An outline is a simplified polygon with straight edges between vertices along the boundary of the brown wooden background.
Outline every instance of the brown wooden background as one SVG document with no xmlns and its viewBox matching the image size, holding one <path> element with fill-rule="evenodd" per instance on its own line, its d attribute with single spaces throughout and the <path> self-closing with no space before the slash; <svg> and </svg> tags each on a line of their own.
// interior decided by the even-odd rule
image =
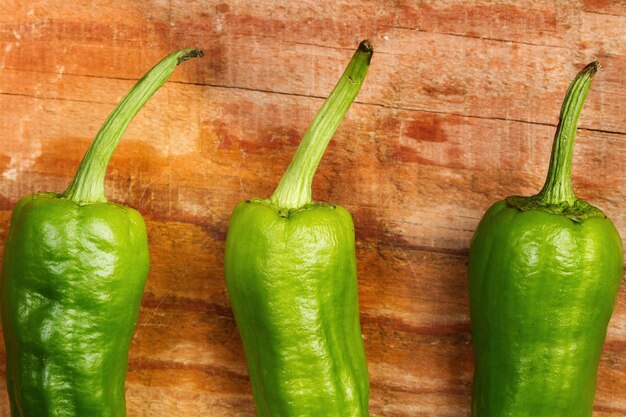
<svg viewBox="0 0 626 417">
<path fill-rule="evenodd" d="M 0 0 L 0 243 L 5 241 L 11 208 L 20 196 L 39 191 L 63 191 L 90 141 L 112 108 L 138 77 L 169 51 L 184 47 L 201 47 L 207 56 L 185 64 L 143 110 L 131 126 L 112 161 L 106 185 L 109 199 L 138 208 L 146 217 L 153 261 L 131 354 L 127 390 L 129 417 L 254 416 L 253 405 L 241 345 L 225 291 L 222 259 L 229 214 L 239 200 L 270 195 L 304 131 L 362 38 L 370 39 L 376 51 L 365 85 L 325 156 L 314 182 L 314 198 L 344 205 L 355 215 L 362 323 L 371 377 L 372 416 L 469 416 L 472 356 L 466 289 L 466 264 L 470 237 L 487 206 L 506 195 L 537 192 L 543 181 L 560 103 L 570 80 L 583 65 L 596 58 L 603 62 L 582 116 L 575 159 L 575 186 L 579 195 L 605 210 L 626 237 L 626 3 L 619 1 L 355 0 L 248 1 L 114 0 L 36 1 Z M 622 288 L 602 359 L 595 411 L 597 417 L 626 416 L 626 288 Z M 0 378 L 0 416 L 9 417 L 3 374 Z"/>
</svg>

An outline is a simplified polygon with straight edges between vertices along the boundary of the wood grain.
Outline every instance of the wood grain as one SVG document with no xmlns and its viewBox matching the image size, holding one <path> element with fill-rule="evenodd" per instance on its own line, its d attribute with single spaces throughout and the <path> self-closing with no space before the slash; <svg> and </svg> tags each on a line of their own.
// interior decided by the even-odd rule
<svg viewBox="0 0 626 417">
<path fill-rule="evenodd" d="M 602 208 L 626 237 L 626 213 L 621 209 L 626 193 L 626 4 L 618 1 L 461 1 L 455 0 L 223 1 L 63 2 L 2 0 L 0 34 L 0 242 L 4 242 L 13 205 L 21 196 L 38 191 L 63 191 L 102 121 L 141 74 L 168 52 L 181 47 L 201 47 L 207 56 L 183 65 L 133 122 L 111 162 L 107 179 L 108 199 L 138 208 L 147 220 L 152 263 L 139 323 L 131 350 L 127 391 L 129 416 L 254 416 L 254 411 L 243 353 L 224 286 L 222 255 L 230 212 L 239 200 L 270 195 L 293 153 L 304 130 L 341 73 L 358 41 L 368 37 L 376 51 L 365 85 L 330 146 L 314 182 L 314 199 L 341 203 L 355 218 L 362 322 L 372 386 L 371 412 L 374 417 L 468 416 L 473 362 L 466 290 L 466 267 L 469 242 L 482 213 L 494 202 L 508 195 L 535 193 L 542 184 L 562 96 L 575 73 L 587 62 L 598 58 L 602 64 L 581 119 L 574 165 L 574 183 L 579 196 Z M 621 289 L 602 358 L 594 417 L 626 416 L 626 288 Z M 3 371 L 0 365 L 0 417 L 9 417 Z"/>
</svg>

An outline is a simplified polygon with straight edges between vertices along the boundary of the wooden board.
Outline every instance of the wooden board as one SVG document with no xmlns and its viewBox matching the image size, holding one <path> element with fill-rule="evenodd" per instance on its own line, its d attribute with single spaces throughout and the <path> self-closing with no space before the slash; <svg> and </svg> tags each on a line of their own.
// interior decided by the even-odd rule
<svg viewBox="0 0 626 417">
<path fill-rule="evenodd" d="M 127 386 L 128 414 L 135 417 L 190 416 L 254 416 L 254 409 L 242 350 L 223 282 L 223 250 L 229 215 L 238 200 L 269 196 L 289 161 L 304 130 L 341 73 L 359 41 L 368 37 L 376 51 L 365 85 L 328 150 L 314 181 L 314 198 L 347 206 L 355 217 L 362 321 L 372 386 L 371 412 L 374 417 L 436 416 L 451 417 L 468 416 L 473 364 L 466 284 L 468 242 L 482 214 L 495 201 L 508 195 L 535 193 L 542 185 L 561 100 L 570 80 L 585 63 L 598 58 L 602 64 L 581 119 L 574 165 L 574 183 L 579 196 L 602 208 L 626 237 L 626 71 L 626 4 L 619 1 L 461 1 L 455 0 L 255 1 L 187 1 L 31 2 L 3 0 L 0 30 L 0 243 L 5 241 L 11 208 L 21 196 L 37 191 L 64 191 L 92 137 L 113 107 L 141 74 L 168 52 L 181 47 L 201 47 L 207 56 L 183 65 L 133 122 L 111 162 L 106 183 L 108 199 L 138 208 L 147 220 L 152 263 L 139 323 L 132 345 Z M 594 417 L 626 416 L 626 288 L 621 289 L 602 358 Z M 3 370 L 0 364 L 0 417 L 9 417 Z"/>
</svg>

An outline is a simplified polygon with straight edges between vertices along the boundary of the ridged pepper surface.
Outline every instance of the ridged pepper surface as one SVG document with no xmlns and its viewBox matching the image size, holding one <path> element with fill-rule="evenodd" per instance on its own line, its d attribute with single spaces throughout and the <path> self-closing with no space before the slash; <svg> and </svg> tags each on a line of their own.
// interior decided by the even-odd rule
<svg viewBox="0 0 626 417">
<path fill-rule="evenodd" d="M 138 212 L 128 207 L 108 202 L 103 195 L 106 167 L 123 133 L 134 116 L 151 96 L 169 77 L 178 64 L 202 52 L 190 49 L 175 52 L 166 57 L 141 79 L 123 99 L 106 121 L 85 156 L 69 188 L 63 194 L 39 193 L 22 198 L 15 207 L 3 255 L 2 282 L 0 288 L 0 308 L 6 351 L 6 377 L 12 417 L 126 417 L 125 394 L 125 380 L 129 347 L 138 316 L 139 308 L 149 266 L 149 255 L 144 221 Z"/>
<path fill-rule="evenodd" d="M 585 67 L 575 78 L 565 97 L 553 146 L 549 170 L 544 187 L 537 195 L 530 197 L 510 197 L 493 205 L 483 217 L 472 240 L 469 259 L 469 286 L 473 343 L 476 361 L 472 398 L 472 417 L 591 417 L 600 355 L 623 273 L 623 256 L 622 241 L 614 225 L 600 210 L 577 198 L 573 193 L 571 177 L 573 146 L 578 120 L 598 64 L 594 62 Z"/>
<path fill-rule="evenodd" d="M 358 92 L 367 72 L 372 53 L 372 46 L 365 40 L 360 45 L 345 72 L 306 133 L 293 160 L 271 198 L 250 200 L 239 204 L 232 213 L 226 244 L 225 271 L 228 293 L 243 342 L 258 416 L 287 417 L 359 417 L 368 416 L 369 383 L 363 343 L 360 330 L 355 253 L 354 228 L 351 216 L 344 208 L 332 204 L 313 202 L 311 198 L 312 178 L 327 145 Z"/>
</svg>

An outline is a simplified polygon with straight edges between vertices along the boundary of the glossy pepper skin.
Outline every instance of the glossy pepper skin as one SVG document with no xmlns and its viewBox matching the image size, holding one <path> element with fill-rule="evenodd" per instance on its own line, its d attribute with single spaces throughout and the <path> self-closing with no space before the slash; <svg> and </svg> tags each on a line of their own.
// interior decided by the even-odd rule
<svg viewBox="0 0 626 417">
<path fill-rule="evenodd" d="M 105 201 L 104 192 L 104 176 L 108 162 L 130 120 L 165 81 L 180 62 L 200 54 L 199 50 L 182 50 L 169 55 L 143 77 L 122 101 L 107 120 L 87 153 L 75 178 L 65 194 L 40 193 L 22 198 L 15 207 L 3 256 L 2 282 L 0 288 L 0 307 L 6 351 L 7 381 L 12 417 L 126 417 L 125 396 L 125 380 L 129 347 L 138 316 L 141 299 L 149 267 L 149 258 L 145 224 L 141 215 L 133 209 Z"/>
<path fill-rule="evenodd" d="M 328 143 L 358 92 L 366 74 L 373 50 L 369 42 L 363 41 L 341 79 L 311 125 L 272 198 L 251 200 L 238 204 L 231 218 L 226 245 L 225 270 L 227 289 L 244 346 L 258 416 L 286 417 L 290 416 L 359 417 L 368 416 L 369 383 L 364 348 L 360 330 L 355 251 L 354 228 L 351 216 L 343 207 L 311 201 L 311 184 L 313 175 Z"/>
<path fill-rule="evenodd" d="M 583 69 L 571 85 L 565 98 L 553 146 L 551 162 L 546 182 L 539 194 L 531 197 L 510 197 L 493 205 L 482 218 L 471 244 L 469 262 L 469 286 L 473 342 L 476 360 L 472 400 L 472 417 L 591 417 L 600 355 L 623 273 L 623 256 L 622 241 L 614 225 L 600 210 L 574 196 L 571 180 L 571 166 L 574 140 L 578 119 L 598 65 L 595 61 Z"/>
</svg>

